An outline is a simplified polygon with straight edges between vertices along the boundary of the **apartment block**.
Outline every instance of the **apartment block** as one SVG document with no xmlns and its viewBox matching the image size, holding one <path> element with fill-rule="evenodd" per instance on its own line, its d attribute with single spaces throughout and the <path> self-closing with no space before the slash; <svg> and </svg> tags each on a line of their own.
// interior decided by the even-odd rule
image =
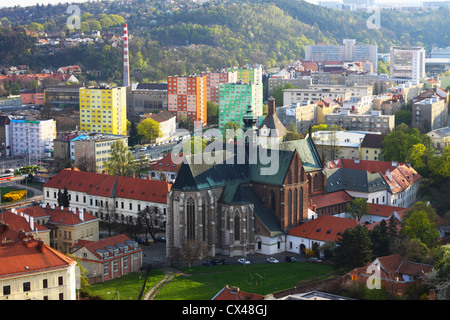
<svg viewBox="0 0 450 320">
<path fill-rule="evenodd" d="M 177 120 L 180 115 L 184 115 L 188 121 L 190 120 L 194 122 L 201 122 L 202 126 L 206 126 L 207 122 L 207 81 L 206 76 L 196 75 L 191 76 L 171 76 L 167 77 L 167 106 L 168 110 L 177 116 Z"/>
<path fill-rule="evenodd" d="M 398 84 L 411 81 L 417 81 L 425 77 L 425 48 L 421 47 L 409 46 L 394 46 L 390 48 L 390 77 L 391 81 Z"/>
<path fill-rule="evenodd" d="M 10 131 L 11 153 L 12 156 L 25 156 L 40 157 L 45 155 L 47 146 L 56 138 L 56 123 L 53 119 L 43 120 L 21 120 L 13 119 L 10 123 Z"/>
<path fill-rule="evenodd" d="M 274 88 L 278 87 L 282 87 L 287 84 L 292 84 L 294 88 L 295 87 L 302 88 L 308 88 L 308 86 L 312 84 L 312 78 L 309 76 L 302 76 L 304 77 L 292 78 L 269 78 L 268 81 L 268 96 L 272 96 Z"/>
<path fill-rule="evenodd" d="M 219 103 L 219 84 L 224 83 L 234 83 L 238 81 L 237 76 L 237 71 L 219 71 L 215 72 L 202 72 L 201 75 L 206 77 L 207 101 L 211 101 L 217 104 Z"/>
<path fill-rule="evenodd" d="M 230 68 L 229 67 L 228 72 L 236 72 L 237 76 L 237 81 L 241 81 L 244 83 L 262 83 L 262 68 L 263 67 L 259 66 L 254 68 L 250 67 L 238 68 Z"/>
<path fill-rule="evenodd" d="M 414 103 L 412 109 L 412 126 L 420 130 L 425 133 L 437 129 L 442 128 L 447 126 L 448 116 L 448 110 L 446 102 L 444 99 L 441 99 L 437 96 L 433 96 L 433 97 L 421 100 Z"/>
<path fill-rule="evenodd" d="M 331 125 L 341 126 L 345 130 L 361 131 L 378 132 L 386 134 L 394 130 L 395 126 L 395 115 L 382 115 L 381 111 L 372 111 L 368 114 L 353 114 L 345 110 L 338 113 L 331 113 L 325 116 L 325 123 L 330 126 Z"/>
<path fill-rule="evenodd" d="M 84 166 L 84 169 L 93 172 L 102 173 L 106 168 L 106 162 L 110 160 L 111 154 L 111 145 L 121 140 L 127 147 L 128 143 L 128 137 L 125 135 L 99 134 L 81 134 L 70 140 L 71 158 L 75 163 L 75 166 L 79 167 Z"/>
<path fill-rule="evenodd" d="M 279 107 L 276 108 L 276 113 L 278 117 L 285 127 L 288 128 L 291 123 L 295 125 L 299 133 L 304 133 L 308 131 L 309 127 L 317 124 L 317 104 L 305 102 L 306 103 L 296 103 L 291 105 Z"/>
<path fill-rule="evenodd" d="M 332 89 L 312 89 L 311 87 L 307 89 L 287 89 L 283 90 L 283 103 L 286 105 L 291 105 L 298 102 L 302 103 L 304 101 L 311 101 L 315 102 L 323 99 L 328 98 L 332 100 L 348 100 L 352 95 L 351 91 L 347 91 Z"/>
<path fill-rule="evenodd" d="M 100 87 L 80 88 L 80 128 L 82 131 L 112 134 L 127 135 L 127 102 L 126 87 L 104 87 Z"/>
<path fill-rule="evenodd" d="M 243 127 L 243 117 L 247 112 L 249 106 L 251 106 L 254 115 L 257 119 L 257 126 L 261 123 L 263 115 L 262 89 L 262 83 L 248 83 L 238 82 L 236 83 L 223 83 L 219 85 L 219 129 L 222 129 L 226 123 L 230 121 L 238 123 Z"/>
<path fill-rule="evenodd" d="M 368 61 L 372 63 L 375 70 L 377 66 L 377 46 L 373 45 L 356 45 L 356 39 L 343 39 L 343 45 L 328 45 L 324 44 L 310 45 L 305 46 L 305 61 L 310 61 Z"/>
</svg>

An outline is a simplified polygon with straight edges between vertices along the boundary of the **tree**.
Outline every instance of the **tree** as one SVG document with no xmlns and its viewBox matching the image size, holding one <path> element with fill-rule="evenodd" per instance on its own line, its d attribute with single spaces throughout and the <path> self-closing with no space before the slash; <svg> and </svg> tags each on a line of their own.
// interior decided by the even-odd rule
<svg viewBox="0 0 450 320">
<path fill-rule="evenodd" d="M 189 268 L 191 268 L 194 262 L 201 259 L 208 254 L 207 248 L 205 242 L 198 240 L 190 240 L 182 242 L 180 248 L 174 248 L 174 252 L 173 257 L 174 260 L 179 260 L 188 262 Z"/>
<path fill-rule="evenodd" d="M 337 265 L 347 269 L 351 269 L 366 265 L 366 263 L 370 261 L 372 254 L 372 243 L 367 228 L 363 225 L 358 225 L 354 228 L 349 228 L 344 231 L 341 237 L 336 241 L 337 247 L 335 251 L 335 261 Z"/>
<path fill-rule="evenodd" d="M 184 153 L 189 154 L 194 154 L 198 151 L 202 153 L 206 146 L 206 141 L 200 137 L 196 136 L 194 136 L 189 139 L 188 139 L 183 143 L 183 147 Z"/>
<path fill-rule="evenodd" d="M 98 211 L 98 215 L 108 230 L 108 235 L 111 236 L 111 231 L 113 226 L 118 220 L 118 215 L 116 214 L 115 207 L 114 205 L 109 205 L 108 201 L 107 203 L 106 201 L 105 207 L 100 207 Z"/>
<path fill-rule="evenodd" d="M 158 233 L 165 232 L 165 217 L 161 209 L 156 206 L 146 206 L 145 208 L 138 212 L 138 220 L 141 224 L 144 231 L 146 235 L 146 241 L 147 239 L 147 234 L 151 234 L 150 235 L 154 241 Z"/>
<path fill-rule="evenodd" d="M 296 127 L 291 121 L 287 129 L 287 132 L 284 137 L 284 141 L 288 141 L 299 140 L 303 138 L 303 135 L 299 134 Z"/>
<path fill-rule="evenodd" d="M 69 207 L 70 203 L 68 192 L 66 187 L 64 187 L 64 191 L 62 193 L 60 189 L 58 192 L 58 196 L 57 198 L 58 206 L 61 206 L 67 208 Z"/>
<path fill-rule="evenodd" d="M 140 122 L 137 126 L 137 131 L 138 135 L 142 136 L 146 141 L 153 141 L 163 135 L 161 129 L 161 127 L 159 123 L 153 119 L 149 118 L 148 118 Z"/>
<path fill-rule="evenodd" d="M 347 206 L 347 211 L 351 214 L 353 218 L 359 221 L 361 220 L 362 216 L 369 213 L 369 210 L 370 206 L 366 199 L 364 198 L 356 198 L 350 202 Z"/>
<path fill-rule="evenodd" d="M 218 106 L 215 102 L 211 101 L 207 101 L 207 123 L 210 124 L 217 124 L 218 118 Z"/>
<path fill-rule="evenodd" d="M 132 153 L 128 149 L 128 148 L 123 141 L 119 140 L 111 145 L 111 154 L 110 158 L 106 163 L 106 169 L 107 173 L 111 175 L 128 176 L 132 176 L 135 171 L 135 164 L 134 159 Z"/>
<path fill-rule="evenodd" d="M 386 256 L 391 254 L 391 245 L 392 239 L 389 234 L 389 231 L 387 225 L 386 220 L 383 220 L 377 225 L 369 232 L 371 240 L 373 244 L 373 254 L 375 257 Z"/>
<path fill-rule="evenodd" d="M 414 211 L 410 214 L 408 216 L 405 221 L 405 225 L 402 229 L 403 234 L 410 239 L 415 239 L 419 241 L 424 244 L 427 248 L 431 249 L 436 247 L 440 238 L 440 234 L 438 229 L 435 223 L 431 222 L 425 210 L 421 210 L 419 211 Z"/>
</svg>

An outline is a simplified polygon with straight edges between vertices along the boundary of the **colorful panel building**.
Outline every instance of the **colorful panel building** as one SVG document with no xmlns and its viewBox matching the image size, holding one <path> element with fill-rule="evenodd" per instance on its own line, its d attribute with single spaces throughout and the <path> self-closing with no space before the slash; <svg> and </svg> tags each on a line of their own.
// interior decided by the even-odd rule
<svg viewBox="0 0 450 320">
<path fill-rule="evenodd" d="M 126 112 L 127 108 L 126 87 L 97 87 L 93 88 L 80 88 L 80 129 L 83 131 L 125 135 L 127 134 L 127 116 Z"/>
</svg>

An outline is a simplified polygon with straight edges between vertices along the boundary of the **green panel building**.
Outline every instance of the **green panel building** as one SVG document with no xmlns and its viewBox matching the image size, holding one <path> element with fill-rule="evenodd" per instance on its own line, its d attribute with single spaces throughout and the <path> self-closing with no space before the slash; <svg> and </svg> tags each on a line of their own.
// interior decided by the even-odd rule
<svg viewBox="0 0 450 320">
<path fill-rule="evenodd" d="M 242 117 L 246 114 L 249 105 L 252 107 L 253 114 L 258 118 L 257 125 L 261 123 L 263 116 L 263 98 L 262 94 L 263 92 L 262 83 L 248 83 L 238 82 L 236 83 L 225 83 L 219 84 L 219 129 L 223 129 L 225 124 L 230 121 L 238 123 L 243 127 Z"/>
</svg>

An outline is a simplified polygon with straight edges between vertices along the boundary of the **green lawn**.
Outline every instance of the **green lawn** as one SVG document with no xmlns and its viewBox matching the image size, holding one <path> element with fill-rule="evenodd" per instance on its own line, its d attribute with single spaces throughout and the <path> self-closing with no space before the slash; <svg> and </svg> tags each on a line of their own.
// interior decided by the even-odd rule
<svg viewBox="0 0 450 320">
<path fill-rule="evenodd" d="M 216 294 L 226 285 L 237 286 L 243 291 L 260 294 L 267 294 L 294 287 L 300 283 L 315 281 L 327 278 L 335 272 L 331 266 L 304 262 L 305 263 L 256 264 L 243 266 L 241 265 L 217 266 L 202 266 L 189 269 L 183 269 L 182 271 L 191 275 L 188 276 L 178 275 L 175 279 L 160 291 L 156 298 L 158 300 L 209 300 Z"/>
<path fill-rule="evenodd" d="M 89 290 L 92 295 L 97 295 L 106 300 L 116 300 L 119 296 L 120 300 L 137 300 L 147 273 L 143 272 L 140 272 L 138 273 L 133 273 L 108 281 L 102 283 L 90 284 Z M 158 282 L 164 277 L 164 273 L 159 270 L 151 270 L 146 285 L 146 291 Z M 110 291 L 110 294 L 106 293 Z"/>
</svg>

